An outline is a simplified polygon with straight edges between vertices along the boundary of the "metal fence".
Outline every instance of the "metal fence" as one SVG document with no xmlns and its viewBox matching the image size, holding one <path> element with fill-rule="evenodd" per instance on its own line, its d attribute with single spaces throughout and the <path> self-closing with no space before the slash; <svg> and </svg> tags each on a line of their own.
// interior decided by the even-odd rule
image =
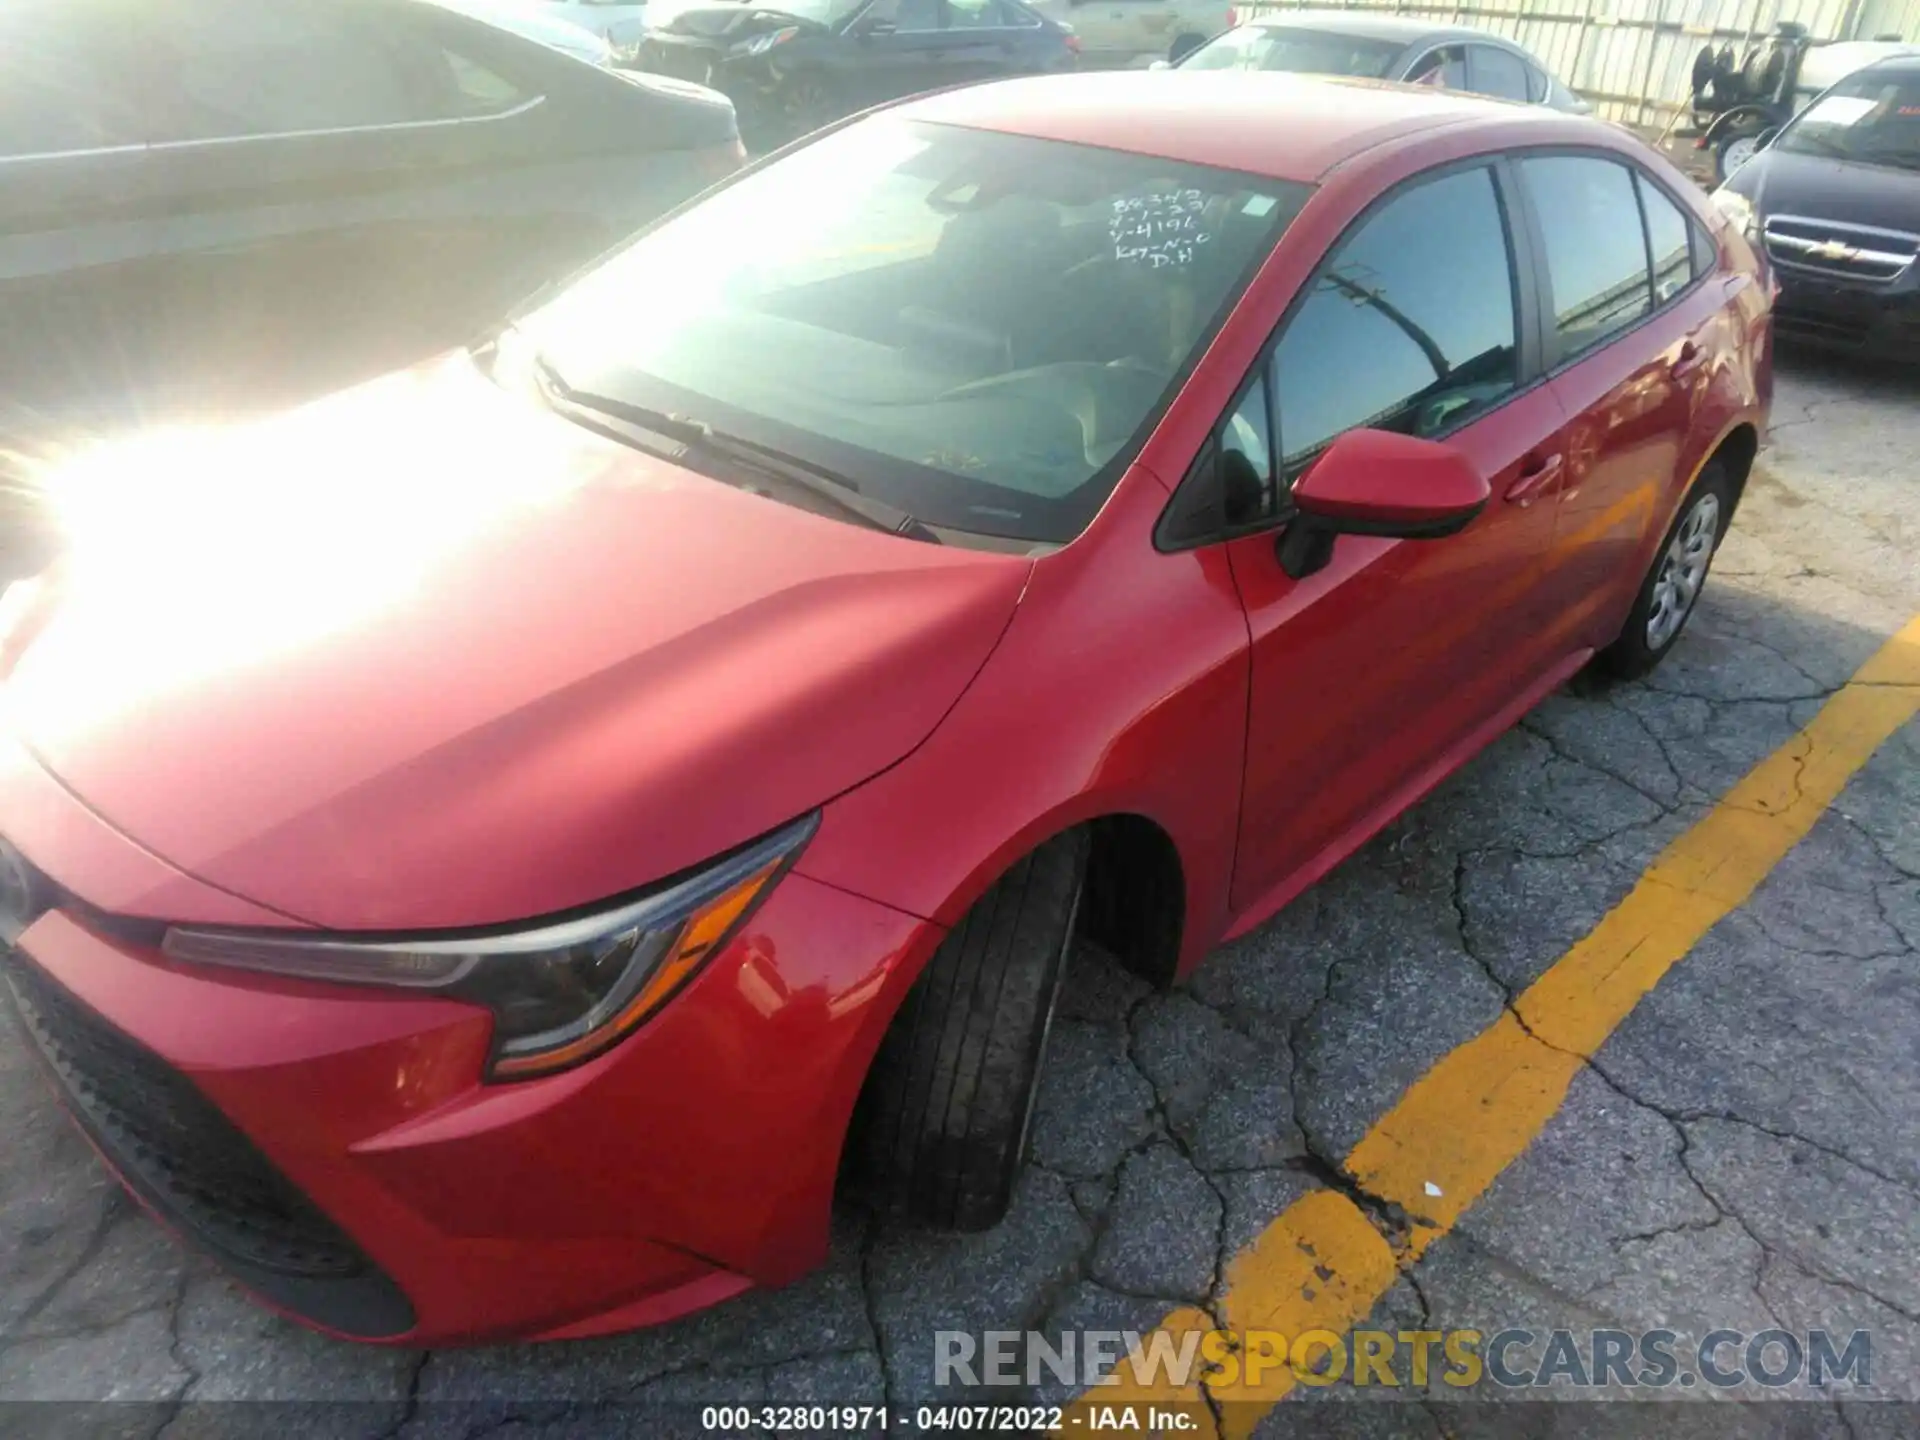
<svg viewBox="0 0 1920 1440">
<path fill-rule="evenodd" d="M 1443 0 L 1255 0 L 1240 11 L 1343 8 L 1428 17 L 1438 22 L 1466 24 L 1504 34 L 1529 50 L 1606 117 L 1642 126 L 1661 126 L 1689 104 L 1693 59 L 1704 44 L 1731 44 L 1737 54 L 1782 21 L 1802 23 L 1815 38 L 1834 40 L 1893 36 L 1920 42 L 1920 0 L 1476 0 L 1472 3 L 1447 3 Z"/>
</svg>

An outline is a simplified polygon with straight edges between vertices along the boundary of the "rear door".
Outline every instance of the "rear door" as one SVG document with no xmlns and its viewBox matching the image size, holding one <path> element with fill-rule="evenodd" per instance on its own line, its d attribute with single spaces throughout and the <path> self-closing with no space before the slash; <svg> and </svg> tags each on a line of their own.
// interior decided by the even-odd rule
<svg viewBox="0 0 1920 1440">
<path fill-rule="evenodd" d="M 1694 223 L 1653 178 L 1614 154 L 1571 152 L 1522 156 L 1516 163 L 1543 258 L 1545 341 L 1552 387 L 1570 418 L 1547 615 L 1565 629 L 1565 643 L 1602 646 L 1616 634 L 1682 486 L 1703 458 L 1692 431 L 1710 377 L 1709 357 L 1726 352 L 1715 328 L 1723 324 L 1724 293 L 1706 279 L 1705 248 L 1695 244 Z"/>
<path fill-rule="evenodd" d="M 1553 462 L 1564 416 L 1552 391 L 1538 382 L 1530 259 L 1509 233 L 1511 177 L 1498 162 L 1479 162 L 1416 178 L 1379 203 L 1343 236 L 1280 328 L 1268 367 L 1229 413 L 1218 444 L 1258 467 L 1270 447 L 1283 521 L 1286 491 L 1337 434 L 1363 425 L 1433 438 L 1458 448 L 1488 477 L 1495 498 L 1466 531 L 1429 543 L 1343 535 L 1327 568 L 1298 581 L 1281 570 L 1271 526 L 1227 544 L 1232 572 L 1250 619 L 1252 666 L 1245 796 L 1233 903 L 1242 909 L 1307 882 L 1418 790 L 1463 746 L 1482 738 L 1543 682 L 1558 659 L 1535 610 L 1553 531 L 1553 505 L 1537 502 L 1530 478 Z"/>
</svg>

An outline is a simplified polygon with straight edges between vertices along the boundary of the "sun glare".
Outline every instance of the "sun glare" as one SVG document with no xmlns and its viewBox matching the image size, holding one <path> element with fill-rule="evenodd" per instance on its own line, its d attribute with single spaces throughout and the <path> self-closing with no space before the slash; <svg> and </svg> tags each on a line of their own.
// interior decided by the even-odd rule
<svg viewBox="0 0 1920 1440">
<path fill-rule="evenodd" d="M 375 622 L 477 536 L 559 499 L 600 468 L 589 448 L 557 466 L 552 417 L 505 398 L 483 379 L 447 373 L 467 365 L 464 357 L 374 382 L 272 419 L 226 427 L 165 429 L 88 448 L 40 472 L 36 483 L 66 542 L 57 575 L 58 605 L 43 635 L 52 642 L 28 651 L 13 679 L 38 702 L 74 707 L 70 721 L 99 720 L 104 695 L 148 696 Z M 99 696 L 83 674 L 43 671 L 76 664 L 104 678 Z"/>
</svg>

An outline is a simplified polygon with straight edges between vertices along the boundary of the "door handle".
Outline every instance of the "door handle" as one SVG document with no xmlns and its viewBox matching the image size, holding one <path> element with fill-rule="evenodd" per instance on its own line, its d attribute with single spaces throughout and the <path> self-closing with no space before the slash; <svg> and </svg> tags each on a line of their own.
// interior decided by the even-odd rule
<svg viewBox="0 0 1920 1440">
<path fill-rule="evenodd" d="M 1564 457 L 1558 453 L 1544 456 L 1537 454 L 1531 456 L 1524 462 L 1519 475 L 1504 493 L 1505 500 L 1524 507 L 1555 490 L 1564 471 Z"/>
<path fill-rule="evenodd" d="M 1682 345 L 1678 356 L 1668 370 L 1673 380 L 1683 380 L 1700 370 L 1706 363 L 1707 355 L 1704 349 L 1691 340 L 1687 340 Z"/>
</svg>

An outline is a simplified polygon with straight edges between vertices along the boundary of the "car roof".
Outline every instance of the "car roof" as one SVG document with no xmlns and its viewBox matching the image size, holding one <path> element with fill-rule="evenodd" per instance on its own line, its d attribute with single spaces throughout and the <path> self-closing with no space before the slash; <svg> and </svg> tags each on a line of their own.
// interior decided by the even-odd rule
<svg viewBox="0 0 1920 1440">
<path fill-rule="evenodd" d="M 1022 78 L 958 88 L 907 102 L 895 112 L 912 118 L 1102 147 L 1300 182 L 1314 182 L 1337 165 L 1375 146 L 1433 131 L 1480 125 L 1510 131 L 1516 120 L 1533 121 L 1544 137 L 1568 139 L 1567 130 L 1583 132 L 1598 123 L 1534 106 L 1391 82 L 1279 72 L 1173 71 L 1111 71 Z"/>
<path fill-rule="evenodd" d="M 1253 15 L 1243 22 L 1250 25 L 1318 30 L 1343 35 L 1412 44 L 1421 41 L 1460 38 L 1512 48 L 1512 43 L 1501 36 L 1465 25 L 1441 23 L 1415 16 L 1348 10 L 1287 10 Z"/>
<path fill-rule="evenodd" d="M 1887 57 L 1872 63 L 1854 73 L 1894 74 L 1901 75 L 1920 74 L 1920 52 Z"/>
</svg>

